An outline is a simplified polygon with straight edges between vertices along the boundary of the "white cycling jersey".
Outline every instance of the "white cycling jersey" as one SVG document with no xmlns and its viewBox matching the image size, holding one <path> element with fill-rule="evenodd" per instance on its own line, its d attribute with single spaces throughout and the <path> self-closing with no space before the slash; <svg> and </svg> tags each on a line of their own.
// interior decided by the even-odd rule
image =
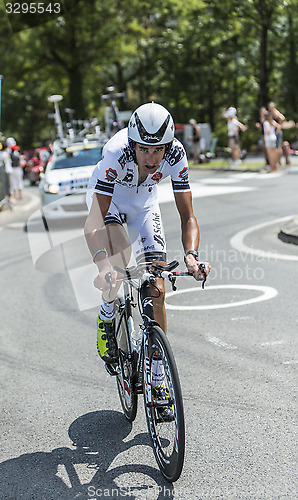
<svg viewBox="0 0 298 500">
<path fill-rule="evenodd" d="M 90 210 L 94 192 L 107 195 L 112 197 L 109 210 L 104 220 L 105 224 L 114 223 L 122 224 L 124 215 L 126 221 L 130 238 L 135 256 L 138 262 L 155 258 L 165 260 L 166 247 L 163 228 L 157 198 L 157 184 L 170 175 L 173 192 L 185 192 L 190 191 L 188 176 L 188 163 L 184 146 L 175 138 L 170 150 L 166 152 L 155 174 L 149 174 L 144 182 L 138 185 L 138 166 L 135 160 L 134 150 L 129 146 L 127 127 L 116 133 L 104 146 L 102 159 L 96 166 L 89 182 L 87 194 L 87 203 Z"/>
</svg>

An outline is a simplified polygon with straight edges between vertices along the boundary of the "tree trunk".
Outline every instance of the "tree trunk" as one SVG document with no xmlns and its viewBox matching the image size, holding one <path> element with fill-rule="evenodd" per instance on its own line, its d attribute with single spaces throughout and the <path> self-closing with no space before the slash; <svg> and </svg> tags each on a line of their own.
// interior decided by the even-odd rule
<svg viewBox="0 0 298 500">
<path fill-rule="evenodd" d="M 84 119 L 89 118 L 86 116 L 85 105 L 85 101 L 83 93 L 83 80 L 80 68 L 78 64 L 67 70 L 69 81 L 69 93 L 68 97 L 69 101 L 69 106 L 75 110 L 75 119 Z"/>
<path fill-rule="evenodd" d="M 267 106 L 268 102 L 268 78 L 269 80 L 267 61 L 267 53 L 268 31 L 268 25 L 263 24 L 261 28 L 260 49 L 260 69 L 259 92 L 259 107 L 263 106 Z"/>
<path fill-rule="evenodd" d="M 207 94 L 207 104 L 208 110 L 207 112 L 208 116 L 208 120 L 210 124 L 212 131 L 213 131 L 215 126 L 214 113 L 214 96 L 213 81 L 212 72 L 208 81 L 208 90 L 209 90 Z"/>
<path fill-rule="evenodd" d="M 293 25 L 292 16 L 290 11 L 288 8 L 288 14 L 289 30 L 288 34 L 289 42 L 289 58 L 287 62 L 288 68 L 287 75 L 288 73 L 288 81 L 287 85 L 288 91 L 288 101 L 292 110 L 293 114 L 292 118 L 296 121 L 298 117 L 297 112 L 297 99 L 298 77 L 298 69 L 296 59 L 296 48 L 295 31 Z"/>
</svg>

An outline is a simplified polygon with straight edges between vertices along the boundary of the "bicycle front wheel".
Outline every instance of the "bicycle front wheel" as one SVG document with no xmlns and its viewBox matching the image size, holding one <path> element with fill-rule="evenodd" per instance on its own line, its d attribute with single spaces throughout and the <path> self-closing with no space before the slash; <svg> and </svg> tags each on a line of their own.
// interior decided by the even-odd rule
<svg viewBox="0 0 298 500">
<path fill-rule="evenodd" d="M 155 457 L 159 467 L 163 475 L 168 481 L 173 482 L 177 480 L 181 474 L 183 466 L 185 449 L 185 430 L 183 404 L 182 395 L 178 373 L 173 353 L 168 340 L 163 331 L 158 327 L 153 327 L 148 339 L 149 361 L 146 368 L 149 372 L 152 397 L 152 403 L 148 399 L 148 387 L 144 386 L 144 397 L 146 416 L 149 433 Z M 156 361 L 159 361 L 159 369 L 160 378 L 159 387 L 162 388 L 162 393 L 167 395 L 167 399 L 161 399 L 156 396 L 156 390 L 152 385 L 153 370 L 156 369 Z M 164 418 L 164 410 L 167 409 L 168 417 Z M 156 380 L 154 384 L 156 387 Z"/>
<path fill-rule="evenodd" d="M 116 323 L 116 335 L 119 352 L 119 367 L 116 378 L 119 397 L 123 411 L 127 419 L 131 422 L 135 419 L 137 411 L 137 395 L 135 385 L 135 375 L 136 355 L 132 348 L 130 339 L 126 313 L 124 310 L 124 304 L 118 298 L 115 303 Z"/>
</svg>

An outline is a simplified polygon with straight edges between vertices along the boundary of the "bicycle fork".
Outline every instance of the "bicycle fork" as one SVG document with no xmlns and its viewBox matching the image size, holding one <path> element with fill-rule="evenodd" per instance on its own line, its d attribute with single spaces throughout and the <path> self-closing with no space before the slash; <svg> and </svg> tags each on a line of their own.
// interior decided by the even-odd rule
<svg viewBox="0 0 298 500">
<path fill-rule="evenodd" d="M 143 338 L 142 349 L 140 359 L 142 369 L 138 373 L 142 373 L 143 379 L 143 384 L 144 390 L 146 394 L 146 407 L 153 407 L 154 403 L 152 395 L 151 372 L 150 361 L 149 348 L 149 344 L 150 330 L 153 325 L 158 325 L 156 321 L 154 320 L 153 305 L 150 287 L 149 287 L 148 283 L 143 283 L 140 292 L 143 313 L 142 314 L 143 323 L 142 327 L 143 333 Z"/>
<path fill-rule="evenodd" d="M 149 341 L 148 331 L 144 331 L 143 344 L 143 374 L 144 390 L 146 393 L 146 406 L 151 407 L 153 406 L 152 390 L 151 381 L 150 365 L 149 350 L 149 346 L 148 339 Z"/>
</svg>

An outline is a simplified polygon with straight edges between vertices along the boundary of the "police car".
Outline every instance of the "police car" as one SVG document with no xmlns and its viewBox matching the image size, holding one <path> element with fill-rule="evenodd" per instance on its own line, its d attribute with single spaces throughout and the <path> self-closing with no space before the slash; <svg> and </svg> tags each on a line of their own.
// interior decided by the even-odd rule
<svg viewBox="0 0 298 500">
<path fill-rule="evenodd" d="M 87 215 L 88 211 L 85 199 L 88 183 L 95 166 L 102 157 L 102 151 L 105 141 L 73 143 L 64 148 L 57 151 L 52 155 L 47 164 L 45 173 L 41 175 L 41 181 L 39 185 L 43 214 L 46 219 L 56 219 L 78 217 L 83 217 Z"/>
</svg>

